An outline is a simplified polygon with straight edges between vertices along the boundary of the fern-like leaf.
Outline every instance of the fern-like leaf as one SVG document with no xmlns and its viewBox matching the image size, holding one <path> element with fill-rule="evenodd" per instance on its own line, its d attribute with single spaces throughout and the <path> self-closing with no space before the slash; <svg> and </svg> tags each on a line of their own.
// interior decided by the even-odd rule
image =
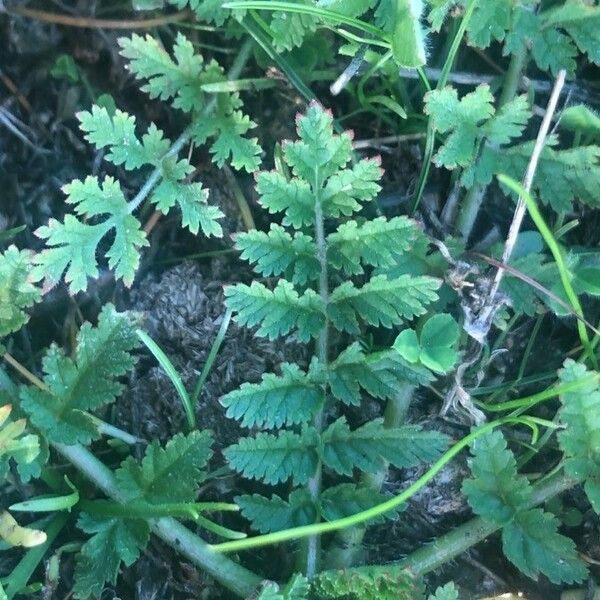
<svg viewBox="0 0 600 600">
<path fill-rule="evenodd" d="M 352 150 L 351 136 L 347 133 L 333 135 L 333 118 L 331 112 L 324 110 L 316 102 L 312 102 L 304 115 L 298 115 L 296 119 L 297 129 L 300 140 L 293 142 L 284 143 L 284 156 L 294 175 L 314 186 L 315 191 L 320 187 L 315 180 L 322 182 L 333 175 L 350 161 Z"/>
<path fill-rule="evenodd" d="M 163 449 L 156 440 L 148 446 L 140 464 L 132 456 L 124 460 L 115 474 L 121 492 L 126 501 L 138 500 L 156 504 L 178 502 L 194 502 L 198 485 L 205 477 L 203 469 L 212 455 L 211 449 L 212 437 L 208 432 L 193 431 L 186 436 L 180 433 L 171 438 Z"/>
<path fill-rule="evenodd" d="M 256 189 L 260 196 L 259 201 L 262 206 L 272 214 L 285 211 L 285 215 L 282 221 L 284 225 L 291 225 L 298 229 L 305 225 L 313 224 L 314 218 L 314 207 L 315 203 L 314 196 L 308 183 L 296 178 L 288 180 L 277 171 L 258 173 Z"/>
<path fill-rule="evenodd" d="M 438 299 L 435 291 L 442 285 L 439 280 L 427 276 L 415 277 L 405 275 L 389 281 L 384 275 L 373 276 L 362 288 L 357 288 L 350 282 L 344 282 L 333 291 L 327 308 L 328 314 L 336 328 L 355 334 L 359 332 L 358 315 L 372 326 L 381 326 L 389 328 L 415 316 L 424 314 L 426 305 Z"/>
<path fill-rule="evenodd" d="M 272 339 L 286 334 L 295 329 L 300 340 L 305 341 L 317 336 L 325 321 L 323 303 L 321 299 L 314 291 L 309 289 L 300 296 L 291 284 L 284 280 L 280 280 L 273 291 L 254 280 L 250 286 L 239 284 L 225 288 L 226 306 L 236 312 L 235 320 L 241 325 L 253 326 L 259 325 L 257 334 Z"/>
<path fill-rule="evenodd" d="M 580 480 L 584 480 L 584 489 L 595 511 L 600 514 L 600 390 L 597 378 L 574 391 L 561 394 L 561 408 L 559 412 L 559 419 L 566 425 L 566 429 L 558 434 L 560 446 L 565 454 L 565 471 Z M 583 365 L 568 359 L 559 373 L 561 381 L 565 383 L 579 381 L 583 379 L 590 378 L 590 374 Z"/>
<path fill-rule="evenodd" d="M 318 437 L 314 428 L 306 427 L 300 435 L 283 429 L 277 434 L 258 433 L 255 438 L 242 438 L 235 444 L 225 449 L 224 454 L 231 467 L 250 479 L 258 479 L 272 485 L 293 478 L 295 485 L 303 485 L 315 473 L 318 463 Z"/>
<path fill-rule="evenodd" d="M 376 267 L 388 267 L 394 264 L 396 258 L 409 248 L 412 242 L 418 234 L 415 222 L 405 217 L 396 217 L 390 220 L 380 217 L 360 225 L 353 221 L 349 221 L 340 225 L 336 232 L 329 235 L 327 239 L 328 247 L 328 258 L 334 266 L 345 271 L 349 275 L 360 274 L 364 272 L 362 265 L 368 265 Z"/>
<path fill-rule="evenodd" d="M 369 486 L 359 485 L 352 483 L 344 483 L 326 489 L 321 495 L 320 501 L 321 507 L 321 513 L 324 519 L 329 521 L 338 519 L 348 517 L 382 503 L 389 499 L 389 495 L 386 495 Z M 404 507 L 400 507 L 396 509 L 388 512 L 383 516 L 369 521 L 374 524 L 383 522 L 385 518 L 392 519 L 396 518 L 397 514 Z"/>
<path fill-rule="evenodd" d="M 413 576 L 410 571 L 394 569 L 389 572 L 382 571 L 379 567 L 375 568 L 366 566 L 350 570 L 334 570 L 326 571 L 314 578 L 312 588 L 318 599 L 323 600 L 335 600 L 341 598 L 347 598 L 351 600 L 414 600 L 423 597 L 424 593 L 421 581 Z"/>
<path fill-rule="evenodd" d="M 395 397 L 400 386 L 407 383 L 414 385 L 425 385 L 431 382 L 433 378 L 429 371 L 418 365 L 412 366 L 394 352 L 387 351 L 375 353 L 369 355 L 364 353 L 359 343 L 355 342 L 347 348 L 329 365 L 328 372 L 331 391 L 335 398 L 349 405 L 359 405 L 361 400 L 360 389 L 364 389 L 369 395 L 381 399 L 389 399 Z"/>
<path fill-rule="evenodd" d="M 298 232 L 292 237 L 284 228 L 276 224 L 272 224 L 268 233 L 255 230 L 240 234 L 236 238 L 236 248 L 241 251 L 241 258 L 251 263 L 255 263 L 254 270 L 266 277 L 285 274 L 295 284 L 303 285 L 318 278 L 319 270 L 319 264 L 316 255 L 316 247 L 312 238 L 304 233 Z"/>
<path fill-rule="evenodd" d="M 94 410 L 115 400 L 123 386 L 116 380 L 135 364 L 130 352 L 139 343 L 135 333 L 136 323 L 131 315 L 117 313 L 112 305 L 106 305 L 101 312 L 97 328 L 87 323 L 83 325 L 77 337 L 77 345 L 74 360 L 67 356 L 55 345 L 48 350 L 43 360 L 45 391 L 32 386 L 21 388 L 21 406 L 28 414 L 32 423 L 36 426 L 52 441 L 65 444 L 88 443 L 99 436 L 96 426 L 82 411 Z"/>
<path fill-rule="evenodd" d="M 33 253 L 26 250 L 20 251 L 14 246 L 10 246 L 4 253 L 0 253 L 0 338 L 20 329 L 28 320 L 28 316 L 24 311 L 39 300 L 41 295 L 40 290 L 34 285 L 35 279 L 31 274 Z"/>
<path fill-rule="evenodd" d="M 148 80 L 141 89 L 149 94 L 150 98 L 158 98 L 162 100 L 172 100 L 174 107 L 185 111 L 198 110 L 204 106 L 205 96 L 201 88 L 201 75 L 204 69 L 204 62 L 201 56 L 194 53 L 193 45 L 183 34 L 178 33 L 173 50 L 174 61 L 156 39 L 149 35 L 144 37 L 134 34 L 129 38 L 122 37 L 118 41 L 122 56 L 129 60 L 128 68 L 137 79 Z"/>
<path fill-rule="evenodd" d="M 334 173 L 328 180 L 320 196 L 324 214 L 333 218 L 338 218 L 343 215 L 348 217 L 362 208 L 362 203 L 373 200 L 381 190 L 379 183 L 382 176 L 381 161 L 378 157 L 371 159 L 364 159 L 360 161 L 350 169 L 344 169 Z"/>
<path fill-rule="evenodd" d="M 326 465 L 342 475 L 351 475 L 355 467 L 365 472 L 374 473 L 381 469 L 388 462 L 397 467 L 407 467 L 436 459 L 447 446 L 448 442 L 446 436 L 434 431 L 423 431 L 414 426 L 385 429 L 380 418 L 351 431 L 344 417 L 340 418 L 331 425 L 323 434 L 323 460 Z"/>
<path fill-rule="evenodd" d="M 287 501 L 274 494 L 271 499 L 257 494 L 238 496 L 234 499 L 238 505 L 244 517 L 250 521 L 254 529 L 262 533 L 267 533 L 310 524 L 315 522 L 317 515 L 314 504 L 307 490 L 302 489 L 291 492 Z"/>
<path fill-rule="evenodd" d="M 241 424 L 246 427 L 255 427 L 278 428 L 284 425 L 292 425 L 308 422 L 322 406 L 324 394 L 322 386 L 309 374 L 305 373 L 296 365 L 284 362 L 281 366 L 282 376 L 266 374 L 262 376 L 262 382 L 255 384 L 245 383 L 239 388 L 222 397 L 220 402 L 227 410 L 226 414 L 230 418 L 241 419 Z"/>
</svg>

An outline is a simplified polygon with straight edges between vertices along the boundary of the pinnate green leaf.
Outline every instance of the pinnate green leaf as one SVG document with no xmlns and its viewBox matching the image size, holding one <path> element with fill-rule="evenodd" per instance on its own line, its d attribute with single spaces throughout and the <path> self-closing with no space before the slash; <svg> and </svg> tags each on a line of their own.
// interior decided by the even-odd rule
<svg viewBox="0 0 600 600">
<path fill-rule="evenodd" d="M 149 538 L 149 526 L 145 521 L 137 520 L 123 520 L 115 518 L 102 518 L 83 513 L 79 518 L 77 525 L 84 532 L 93 535 L 82 547 L 78 557 L 75 572 L 75 584 L 74 588 L 75 596 L 78 600 L 86 600 L 90 598 L 99 598 L 106 583 L 115 584 L 121 563 L 130 566 L 138 559 L 141 549 L 145 548 Z"/>
<path fill-rule="evenodd" d="M 440 166 L 452 169 L 458 166 L 466 167 L 470 164 L 474 157 L 481 124 L 490 119 L 494 115 L 493 98 L 488 85 L 480 85 L 474 91 L 467 94 L 459 100 L 456 89 L 448 87 L 430 92 L 425 97 L 426 106 L 425 111 L 433 121 L 435 129 L 441 133 L 449 133 L 448 137 L 437 153 L 434 160 Z"/>
<path fill-rule="evenodd" d="M 324 214 L 330 217 L 337 218 L 341 216 L 349 216 L 363 207 L 361 203 L 373 200 L 381 189 L 379 182 L 383 174 L 380 157 L 369 159 L 363 159 L 349 169 L 343 169 L 336 172 L 329 178 L 320 196 Z"/>
<path fill-rule="evenodd" d="M 473 458 L 469 463 L 474 477 L 463 483 L 463 492 L 474 511 L 486 520 L 502 527 L 503 550 L 508 559 L 527 575 L 536 579 L 540 572 L 556 583 L 581 581 L 586 575 L 586 568 L 577 555 L 574 542 L 558 533 L 559 520 L 540 509 L 528 509 L 524 506 L 530 502 L 532 490 L 528 480 L 517 473 L 516 460 L 507 446 L 501 431 L 496 430 L 476 439 L 472 446 Z"/>
<path fill-rule="evenodd" d="M 198 485 L 206 477 L 203 469 L 212 455 L 211 447 L 212 437 L 208 431 L 193 431 L 187 435 L 180 433 L 171 438 L 163 449 L 155 440 L 146 449 L 145 454 L 140 464 L 134 457 L 129 457 L 124 460 L 115 474 L 121 492 L 126 501 L 138 500 L 154 504 L 194 502 Z"/>
<path fill-rule="evenodd" d="M 42 297 L 40 291 L 34 284 L 35 278 L 31 275 L 33 253 L 27 250 L 20 251 L 16 247 L 11 245 L 4 253 L 0 253 L 0 338 L 21 328 L 28 320 L 28 315 L 24 312 Z"/>
<path fill-rule="evenodd" d="M 227 417 L 241 420 L 241 424 L 246 427 L 278 428 L 284 425 L 292 425 L 308 422 L 321 407 L 323 402 L 324 392 L 322 387 L 310 373 L 306 373 L 294 364 L 284 362 L 281 366 L 282 375 L 264 374 L 260 383 L 245 383 L 239 388 L 227 394 L 220 399 L 220 403 L 227 409 Z"/>
<path fill-rule="evenodd" d="M 369 354 L 365 354 L 358 342 L 354 342 L 339 355 L 328 367 L 329 384 L 333 396 L 346 404 L 359 406 L 361 399 L 361 388 L 373 397 L 381 399 L 389 399 L 395 397 L 400 387 L 407 383 L 413 385 L 425 385 L 431 382 L 432 378 L 430 372 L 419 365 L 411 365 L 407 362 L 394 351 L 386 351 Z"/>
<path fill-rule="evenodd" d="M 318 278 L 319 268 L 315 243 L 311 237 L 301 232 L 297 232 L 292 237 L 283 227 L 272 223 L 269 232 L 254 230 L 239 234 L 236 238 L 236 248 L 241 251 L 241 258 L 251 263 L 255 263 L 254 270 L 264 276 L 278 276 L 283 274 L 294 283 L 302 285 Z"/>
<path fill-rule="evenodd" d="M 290 225 L 298 229 L 305 225 L 311 224 L 314 220 L 314 212 L 315 200 L 308 183 L 296 178 L 289 180 L 279 173 L 273 172 L 260 172 L 257 177 L 256 191 L 260 194 L 259 203 L 272 214 L 284 211 L 283 225 Z"/>
<path fill-rule="evenodd" d="M 312 102 L 304 115 L 298 115 L 296 121 L 299 140 L 294 142 L 287 142 L 284 146 L 284 158 L 293 171 L 294 175 L 318 188 L 320 184 L 347 164 L 350 160 L 352 152 L 351 138 L 349 134 L 333 135 L 333 118 L 331 112 L 324 110 L 317 102 Z"/>
<path fill-rule="evenodd" d="M 239 507 L 243 516 L 251 521 L 253 528 L 262 533 L 268 533 L 305 525 L 315 522 L 317 515 L 313 501 L 305 488 L 291 492 L 287 501 L 274 494 L 271 499 L 257 494 L 237 496 L 233 499 Z"/>
<path fill-rule="evenodd" d="M 237 443 L 225 449 L 224 454 L 231 467 L 249 479 L 257 479 L 273 485 L 293 478 L 295 485 L 304 485 L 316 471 L 318 463 L 318 437 L 314 428 L 306 427 L 300 435 L 286 430 L 281 430 L 277 434 L 259 433 L 254 437 L 241 438 Z"/>
<path fill-rule="evenodd" d="M 343 417 L 329 426 L 323 434 L 323 463 L 341 475 L 351 475 L 355 467 L 364 472 L 374 473 L 385 467 L 386 463 L 390 463 L 397 467 L 409 467 L 438 458 L 448 444 L 447 437 L 435 431 L 423 431 L 415 426 L 407 426 L 396 428 L 384 428 L 382 419 L 371 421 L 352 431 Z"/>
<path fill-rule="evenodd" d="M 364 272 L 362 265 L 368 265 L 376 267 L 384 267 L 393 265 L 397 257 L 407 250 L 418 234 L 416 223 L 405 217 L 396 217 L 388 220 L 384 217 L 379 217 L 360 225 L 355 221 L 349 221 L 340 225 L 336 231 L 328 236 L 328 258 L 334 266 L 343 270 L 348 274 L 360 274 Z"/>
<path fill-rule="evenodd" d="M 114 401 L 123 388 L 117 379 L 133 367 L 134 361 L 130 353 L 137 344 L 136 321 L 132 315 L 117 312 L 112 305 L 106 305 L 101 312 L 97 327 L 93 327 L 88 323 L 83 325 L 78 335 L 75 357 L 71 358 L 55 345 L 51 346 L 43 360 L 44 382 L 48 389 L 41 390 L 32 386 L 21 388 L 21 406 L 28 414 L 32 423 L 36 426 L 52 441 L 65 444 L 86 443 L 99 437 L 96 427 L 82 411 L 94 410 Z"/>
<path fill-rule="evenodd" d="M 357 315 L 373 326 L 381 326 L 389 328 L 415 316 L 421 315 L 426 311 L 425 306 L 438 298 L 435 292 L 440 286 L 441 281 L 427 276 L 413 277 L 405 275 L 389 281 L 383 274 L 373 277 L 359 289 L 350 282 L 344 282 L 333 291 L 327 309 L 330 318 L 337 329 L 357 334 L 359 330 Z"/>
<path fill-rule="evenodd" d="M 317 293 L 309 289 L 300 296 L 291 283 L 281 279 L 273 291 L 257 281 L 252 282 L 250 286 L 239 284 L 225 288 L 226 305 L 236 313 L 235 318 L 240 325 L 254 326 L 259 325 L 257 334 L 272 339 L 286 334 L 295 329 L 300 340 L 307 341 L 312 337 L 316 337 L 320 331 L 325 321 L 323 302 Z"/>
</svg>

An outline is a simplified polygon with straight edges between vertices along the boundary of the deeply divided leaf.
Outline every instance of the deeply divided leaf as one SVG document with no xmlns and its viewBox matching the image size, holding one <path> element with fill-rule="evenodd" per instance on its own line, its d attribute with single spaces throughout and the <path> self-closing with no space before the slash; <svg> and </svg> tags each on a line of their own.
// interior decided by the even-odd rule
<svg viewBox="0 0 600 600">
<path fill-rule="evenodd" d="M 122 384 L 117 380 L 133 366 L 134 360 L 130 353 L 138 341 L 135 331 L 136 325 L 134 317 L 125 313 L 117 313 L 112 305 L 106 305 L 101 312 L 97 327 L 93 327 L 88 323 L 83 325 L 78 335 L 74 359 L 68 356 L 55 345 L 50 347 L 43 360 L 45 391 L 32 386 L 21 388 L 21 406 L 28 413 L 31 420 L 51 441 L 67 444 L 88 443 L 99 436 L 96 425 L 83 411 L 92 411 L 114 401 L 122 389 Z"/>
</svg>

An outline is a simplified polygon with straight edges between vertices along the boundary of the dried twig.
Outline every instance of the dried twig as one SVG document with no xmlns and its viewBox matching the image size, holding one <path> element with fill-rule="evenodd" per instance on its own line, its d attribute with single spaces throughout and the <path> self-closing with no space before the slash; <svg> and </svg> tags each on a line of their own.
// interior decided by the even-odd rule
<svg viewBox="0 0 600 600">
<path fill-rule="evenodd" d="M 556 79 L 548 104 L 544 118 L 540 127 L 536 141 L 523 181 L 523 187 L 528 192 L 530 191 L 538 164 L 540 156 L 545 144 L 562 89 L 565 83 L 566 71 L 561 69 Z M 512 254 L 522 222 L 526 212 L 526 205 L 522 196 L 519 197 L 502 256 L 502 263 L 507 264 Z M 497 293 L 505 270 L 500 267 L 496 273 L 492 287 L 490 289 L 490 301 L 492 301 Z"/>
<path fill-rule="evenodd" d="M 143 20 L 109 19 L 101 19 L 90 17 L 83 17 L 60 14 L 19 6 L 12 6 L 5 9 L 8 14 L 29 18 L 45 22 L 66 26 L 82 28 L 119 29 L 148 29 L 163 25 L 181 21 L 190 17 L 190 11 L 182 11 L 169 15 Z"/>
</svg>

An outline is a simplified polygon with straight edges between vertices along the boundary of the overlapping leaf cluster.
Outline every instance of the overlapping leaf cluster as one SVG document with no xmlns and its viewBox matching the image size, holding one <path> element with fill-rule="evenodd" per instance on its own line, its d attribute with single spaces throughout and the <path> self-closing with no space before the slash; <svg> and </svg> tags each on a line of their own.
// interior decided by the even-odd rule
<svg viewBox="0 0 600 600">
<path fill-rule="evenodd" d="M 284 158 L 291 171 L 291 178 L 278 171 L 262 172 L 256 177 L 260 204 L 268 211 L 282 216 L 282 225 L 273 224 L 268 232 L 250 232 L 237 236 L 236 245 L 258 273 L 271 278 L 271 283 L 238 284 L 225 289 L 226 302 L 238 323 L 257 328 L 257 334 L 272 339 L 293 332 L 301 341 L 327 344 L 327 329 L 357 335 L 368 326 L 391 328 L 423 314 L 434 300 L 441 281 L 430 277 L 401 274 L 394 278 L 371 274 L 374 267 L 390 266 L 421 235 L 415 223 L 403 217 L 338 221 L 354 215 L 378 193 L 381 171 L 377 159 L 364 159 L 349 165 L 352 152 L 350 135 L 333 135 L 331 115 L 315 103 L 297 121 L 299 140 L 284 144 Z M 355 341 L 331 357 L 329 348 L 316 354 L 306 371 L 293 364 L 281 364 L 280 374 L 266 374 L 260 383 L 246 383 L 220 400 L 230 417 L 238 419 L 243 426 L 266 429 L 224 450 L 230 466 L 246 476 L 273 485 L 291 480 L 295 486 L 302 486 L 323 467 L 342 476 L 352 476 L 355 469 L 373 474 L 388 463 L 401 467 L 435 458 L 446 443 L 442 435 L 410 426 L 386 430 L 379 419 L 351 428 L 343 415 L 320 427 L 314 425 L 318 415 L 335 404 L 359 405 L 363 392 L 380 399 L 392 398 L 399 385 L 408 381 L 416 385 L 432 380 L 432 373 L 420 364 L 413 364 L 392 349 L 368 353 Z M 286 501 L 280 497 L 242 496 L 236 500 L 257 529 L 264 532 L 314 521 L 318 514 L 330 520 L 363 509 L 381 500 L 377 493 L 365 494 L 359 487 L 345 483 L 323 492 L 317 506 L 304 489 L 294 491 Z"/>
<path fill-rule="evenodd" d="M 128 201 L 119 181 L 109 175 L 102 178 L 94 176 L 72 182 L 62 188 L 75 214 L 67 214 L 62 223 L 54 219 L 35 233 L 46 242 L 46 249 L 34 257 L 34 275 L 44 279 L 45 289 L 51 288 L 64 276 L 72 293 L 86 289 L 88 279 L 99 275 L 98 255 L 101 241 L 112 239 L 105 253 L 109 268 L 129 286 L 132 282 L 140 262 L 140 249 L 148 244 L 140 222 L 133 213 L 147 195 L 158 210 L 166 214 L 176 205 L 181 211 L 183 225 L 195 234 L 200 230 L 207 236 L 222 236 L 222 229 L 217 221 L 223 216 L 218 207 L 207 204 L 208 192 L 201 183 L 188 181 L 194 170 L 188 159 L 177 157 L 184 143 L 190 138 L 200 145 L 212 140 L 210 151 L 219 167 L 228 161 L 236 168 L 252 171 L 257 168 L 260 149 L 255 139 L 243 137 L 255 125 L 241 111 L 241 101 L 237 93 L 204 91 L 205 86 L 223 83 L 226 79 L 222 69 L 214 60 L 206 64 L 183 34 L 178 34 L 171 55 L 151 36 L 142 37 L 134 34 L 131 38 L 120 38 L 121 54 L 129 60 L 128 69 L 138 78 L 146 81 L 142 88 L 150 97 L 170 101 L 174 107 L 190 113 L 193 122 L 189 130 L 174 144 L 152 123 L 141 136 L 136 130 L 136 118 L 117 109 L 113 112 L 95 105 L 77 115 L 86 139 L 98 149 L 104 151 L 106 160 L 128 171 L 139 169 L 148 170 L 150 180 L 137 196 Z"/>
</svg>

